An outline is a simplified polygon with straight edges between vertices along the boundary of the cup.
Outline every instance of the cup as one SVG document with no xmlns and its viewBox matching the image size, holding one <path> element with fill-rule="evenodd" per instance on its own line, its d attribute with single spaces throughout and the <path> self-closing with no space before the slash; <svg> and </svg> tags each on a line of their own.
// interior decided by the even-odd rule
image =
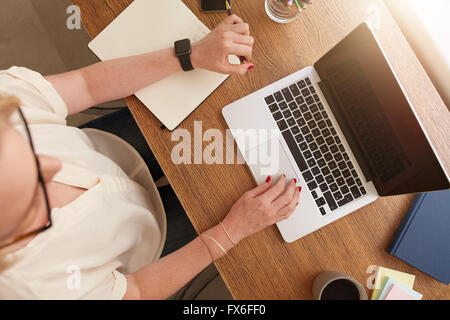
<svg viewBox="0 0 450 320">
<path fill-rule="evenodd" d="M 265 0 L 265 9 L 268 16 L 274 21 L 280 23 L 288 23 L 294 20 L 299 16 L 299 12 L 296 6 L 293 1 L 285 0 Z"/>
<path fill-rule="evenodd" d="M 314 280 L 312 290 L 314 299 L 319 300 L 368 300 L 367 294 L 363 286 L 356 280 L 342 273 L 330 271 L 320 273 Z"/>
</svg>

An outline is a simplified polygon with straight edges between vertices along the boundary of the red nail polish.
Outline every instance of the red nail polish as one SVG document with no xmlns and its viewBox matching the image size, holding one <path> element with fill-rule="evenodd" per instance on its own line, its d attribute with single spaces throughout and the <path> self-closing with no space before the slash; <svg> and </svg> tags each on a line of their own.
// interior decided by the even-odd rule
<svg viewBox="0 0 450 320">
<path fill-rule="evenodd" d="M 271 176 L 268 176 L 266 180 L 266 183 L 269 183 L 271 180 Z"/>
<path fill-rule="evenodd" d="M 250 70 L 254 68 L 254 65 L 250 65 L 248 68 L 248 70 Z"/>
<path fill-rule="evenodd" d="M 298 206 L 299 202 L 297 202 L 296 206 Z"/>
<path fill-rule="evenodd" d="M 299 186 L 298 188 L 299 192 L 301 192 L 302 188 Z"/>
<path fill-rule="evenodd" d="M 297 183 L 297 179 L 295 178 L 293 179 L 295 184 Z"/>
</svg>

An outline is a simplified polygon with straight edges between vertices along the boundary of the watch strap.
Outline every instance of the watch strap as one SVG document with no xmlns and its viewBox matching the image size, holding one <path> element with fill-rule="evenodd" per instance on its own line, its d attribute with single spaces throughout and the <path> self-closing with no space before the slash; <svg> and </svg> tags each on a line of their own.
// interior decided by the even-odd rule
<svg viewBox="0 0 450 320">
<path fill-rule="evenodd" d="M 178 56 L 179 59 L 182 67 L 184 71 L 190 71 L 194 69 L 191 62 L 190 54 L 184 54 L 186 55 L 182 55 Z"/>
</svg>

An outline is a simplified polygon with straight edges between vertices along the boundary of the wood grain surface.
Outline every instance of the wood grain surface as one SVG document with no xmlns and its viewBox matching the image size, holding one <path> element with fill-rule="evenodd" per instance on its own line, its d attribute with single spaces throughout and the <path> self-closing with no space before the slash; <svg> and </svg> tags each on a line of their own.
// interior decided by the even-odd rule
<svg viewBox="0 0 450 320">
<path fill-rule="evenodd" d="M 233 11 L 250 24 L 251 32 L 256 41 L 252 60 L 256 67 L 245 76 L 231 76 L 200 106 L 178 127 L 193 131 L 194 121 L 202 121 L 203 130 L 214 128 L 224 132 L 227 127 L 220 111 L 224 106 L 296 71 L 312 64 L 362 21 L 371 21 L 376 33 L 418 116 L 448 172 L 450 161 L 450 118 L 447 109 L 384 4 L 381 0 L 317 0 L 292 23 L 283 25 L 270 21 L 265 12 L 263 0 L 245 1 L 233 0 Z M 283 241 L 277 228 L 273 226 L 244 240 L 215 264 L 235 299 L 312 299 L 312 281 L 320 272 L 330 270 L 343 272 L 353 277 L 367 287 L 368 278 L 374 274 L 367 271 L 371 265 L 380 265 L 417 275 L 414 289 L 422 293 L 425 299 L 450 299 L 450 292 L 447 286 L 385 252 L 387 246 L 412 200 L 412 195 L 383 198 L 289 245 Z M 160 129 L 161 124 L 135 96 L 127 98 L 127 103 L 144 135 L 197 231 L 201 232 L 213 226 L 225 217 L 233 203 L 246 191 L 256 186 L 247 165 L 175 165 L 170 158 L 172 148 L 179 142 L 171 141 L 171 132 Z M 129 0 L 73 0 L 81 9 L 83 23 L 91 37 L 95 36 L 133 1 Z M 225 18 L 225 13 L 202 13 L 199 0 L 184 0 L 186 4 L 211 30 Z"/>
</svg>

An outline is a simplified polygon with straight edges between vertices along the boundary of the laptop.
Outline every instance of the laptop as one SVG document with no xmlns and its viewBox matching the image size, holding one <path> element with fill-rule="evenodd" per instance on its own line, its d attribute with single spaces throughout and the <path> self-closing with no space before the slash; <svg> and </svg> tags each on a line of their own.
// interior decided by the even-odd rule
<svg viewBox="0 0 450 320">
<path fill-rule="evenodd" d="M 450 188 L 449 178 L 415 114 L 405 93 L 373 32 L 367 24 L 362 23 L 313 65 L 290 75 L 223 108 L 222 112 L 240 151 L 258 184 L 263 182 L 270 173 L 276 180 L 283 172 L 287 177 L 287 181 L 295 177 L 302 188 L 298 207 L 289 218 L 276 224 L 285 242 L 292 242 L 374 201 L 379 197 L 438 190 Z M 271 134 L 254 134 L 266 130 Z M 264 154 L 264 149 L 268 157 L 251 156 Z M 250 139 L 250 135 L 256 135 L 257 139 Z"/>
</svg>

